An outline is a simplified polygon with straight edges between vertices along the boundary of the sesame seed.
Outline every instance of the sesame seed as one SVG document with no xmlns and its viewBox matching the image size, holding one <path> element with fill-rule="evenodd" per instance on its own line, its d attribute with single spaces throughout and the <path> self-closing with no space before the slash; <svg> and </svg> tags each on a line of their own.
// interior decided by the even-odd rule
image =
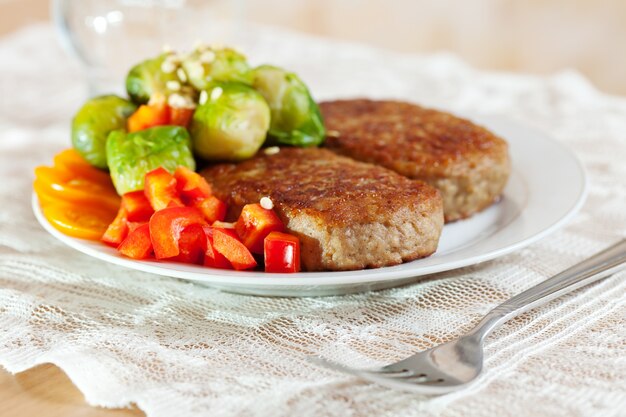
<svg viewBox="0 0 626 417">
<path fill-rule="evenodd" d="M 152 105 L 159 106 L 164 104 L 166 100 L 166 99 L 165 95 L 160 92 L 154 92 L 150 97 L 148 104 L 152 106 Z"/>
<path fill-rule="evenodd" d="M 181 55 L 174 53 L 169 54 L 171 55 L 166 56 L 165 61 L 167 61 L 173 64 L 179 65 L 182 61 L 182 59 Z"/>
<path fill-rule="evenodd" d="M 190 61 L 185 68 L 187 71 L 187 75 L 192 79 L 202 79 L 204 76 L 204 68 L 200 62 L 194 61 Z"/>
<path fill-rule="evenodd" d="M 336 138 L 340 137 L 340 132 L 336 130 L 329 130 L 326 135 L 329 137 L 333 137 Z"/>
<path fill-rule="evenodd" d="M 168 98 L 168 105 L 171 107 L 179 108 L 184 107 L 188 107 L 188 105 L 187 98 L 179 94 L 171 94 Z"/>
<path fill-rule="evenodd" d="M 224 90 L 220 87 L 215 87 L 211 92 L 210 98 L 212 102 L 213 101 L 217 100 L 222 95 L 223 91 Z"/>
<path fill-rule="evenodd" d="M 166 88 L 172 91 L 179 91 L 181 87 L 180 82 L 173 80 L 166 82 Z"/>
<path fill-rule="evenodd" d="M 274 206 L 272 200 L 268 197 L 265 196 L 260 199 L 260 206 L 267 210 L 272 210 Z"/>
<path fill-rule="evenodd" d="M 208 93 L 205 91 L 207 90 L 202 90 L 199 97 L 199 103 L 200 105 L 204 105 L 208 100 Z"/>
<path fill-rule="evenodd" d="M 213 51 L 209 50 L 205 50 L 200 56 L 200 61 L 207 64 L 211 63 L 215 60 L 216 56 L 216 55 Z"/>
<path fill-rule="evenodd" d="M 166 59 L 162 62 L 161 67 L 162 72 L 168 74 L 174 72 L 176 69 L 176 65 L 172 62 L 171 61 Z"/>
<path fill-rule="evenodd" d="M 264 152 L 267 155 L 274 155 L 280 152 L 280 148 L 277 146 L 273 146 L 265 149 Z"/>
<path fill-rule="evenodd" d="M 188 79 L 187 80 L 187 76 L 185 72 L 182 68 L 178 68 L 178 69 L 176 72 L 178 77 L 181 82 L 186 83 Z"/>
</svg>

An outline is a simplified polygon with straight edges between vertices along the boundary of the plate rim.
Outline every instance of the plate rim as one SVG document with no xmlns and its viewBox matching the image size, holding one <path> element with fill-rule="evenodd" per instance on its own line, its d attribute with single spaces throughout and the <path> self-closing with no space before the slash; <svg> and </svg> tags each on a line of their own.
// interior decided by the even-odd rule
<svg viewBox="0 0 626 417">
<path fill-rule="evenodd" d="M 52 226 L 43 215 L 37 196 L 33 190 L 31 203 L 34 215 L 43 228 L 55 238 L 75 250 L 100 260 L 130 269 L 202 283 L 208 285 L 246 288 L 252 286 L 268 290 L 273 287 L 327 287 L 331 286 L 380 283 L 385 281 L 404 280 L 456 269 L 485 262 L 513 252 L 529 245 L 552 233 L 568 222 L 577 214 L 584 203 L 588 194 L 589 180 L 585 167 L 575 153 L 564 144 L 543 132 L 516 122 L 509 118 L 495 115 L 474 115 L 473 120 L 479 123 L 489 125 L 483 121 L 490 118 L 534 133 L 543 140 L 549 141 L 553 145 L 565 156 L 571 159 L 577 169 L 582 181 L 579 185 L 578 195 L 567 211 L 547 227 L 515 242 L 487 252 L 472 255 L 459 259 L 419 267 L 414 270 L 401 269 L 393 270 L 394 266 L 372 269 L 348 271 L 302 272 L 294 274 L 285 274 L 267 273 L 260 271 L 239 271 L 223 270 L 207 267 L 181 264 L 172 262 L 150 261 L 138 261 L 107 253 L 105 249 L 114 250 L 103 245 L 101 250 L 94 249 L 87 245 L 94 242 L 64 235 Z M 420 259 L 400 265 L 407 265 Z"/>
</svg>

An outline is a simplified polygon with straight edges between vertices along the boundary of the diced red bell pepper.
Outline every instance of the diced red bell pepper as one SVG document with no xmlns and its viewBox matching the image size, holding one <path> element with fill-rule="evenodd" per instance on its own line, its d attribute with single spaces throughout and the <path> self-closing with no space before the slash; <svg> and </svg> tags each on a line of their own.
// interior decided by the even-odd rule
<svg viewBox="0 0 626 417">
<path fill-rule="evenodd" d="M 182 231 L 187 227 L 193 225 L 206 225 L 203 215 L 198 209 L 191 207 L 169 207 L 155 212 L 150 219 L 149 226 L 156 259 L 171 258 L 180 254 L 179 242 Z"/>
<path fill-rule="evenodd" d="M 127 213 L 126 209 L 122 206 L 119 210 L 115 218 L 109 225 L 107 229 L 103 235 L 101 239 L 105 244 L 116 247 L 128 236 L 129 230 L 127 219 Z"/>
<path fill-rule="evenodd" d="M 156 211 L 166 208 L 172 201 L 178 206 L 184 206 L 180 198 L 176 189 L 176 178 L 163 168 L 159 167 L 149 172 L 145 176 L 145 182 L 144 191 L 145 195 L 153 209 Z"/>
<path fill-rule="evenodd" d="M 283 223 L 278 217 L 273 210 L 264 209 L 260 204 L 249 204 L 245 205 L 235 225 L 237 233 L 247 248 L 254 253 L 262 254 L 265 236 L 274 231 L 283 231 L 284 227 Z"/>
<path fill-rule="evenodd" d="M 128 118 L 127 127 L 129 132 L 134 132 L 146 129 L 154 126 L 167 125 L 170 123 L 170 108 L 164 104 L 155 105 L 142 105 Z"/>
<path fill-rule="evenodd" d="M 227 205 L 216 197 L 214 196 L 210 196 L 202 200 L 199 200 L 194 203 L 194 206 L 200 210 L 204 216 L 207 221 L 211 224 L 217 221 L 222 222 L 225 218 L 227 210 Z"/>
<path fill-rule="evenodd" d="M 170 107 L 170 119 L 169 124 L 187 127 L 193 116 L 194 112 L 194 108 L 176 107 Z"/>
<path fill-rule="evenodd" d="M 128 192 L 122 196 L 122 206 L 126 209 L 128 222 L 147 222 L 154 211 L 148 199 L 147 199 L 143 190 Z"/>
<path fill-rule="evenodd" d="M 133 259 L 144 259 L 149 258 L 153 250 L 149 228 L 149 224 L 145 224 L 140 226 L 128 235 L 120 245 L 117 250 L 124 255 Z"/>
<path fill-rule="evenodd" d="M 197 264 L 202 264 L 207 250 L 207 238 L 201 225 L 194 224 L 185 228 L 181 233 L 178 242 L 179 250 L 179 254 L 170 260 L 186 263 Z"/>
<path fill-rule="evenodd" d="M 257 263 L 253 256 L 243 243 L 239 239 L 234 229 L 213 228 L 213 246 L 216 251 L 224 256 L 230 262 L 234 269 L 239 270 L 251 269 L 257 265 Z"/>
<path fill-rule="evenodd" d="M 183 166 L 179 166 L 174 173 L 174 177 L 177 182 L 177 190 L 182 198 L 191 201 L 202 199 L 209 197 L 212 193 L 211 187 L 201 175 Z"/>
<path fill-rule="evenodd" d="M 285 233 L 277 232 L 272 232 L 264 239 L 264 250 L 265 272 L 290 273 L 300 271 L 300 244 L 297 237 Z"/>
<path fill-rule="evenodd" d="M 173 199 L 168 203 L 167 208 L 178 207 L 185 207 L 185 204 L 178 199 Z"/>
<path fill-rule="evenodd" d="M 204 226 L 203 229 L 207 239 L 206 245 L 206 249 L 204 259 L 204 265 L 215 268 L 228 269 L 232 269 L 232 265 L 225 256 L 215 250 L 213 240 L 213 228 L 208 226 Z"/>
<path fill-rule="evenodd" d="M 139 227 L 143 225 L 148 223 L 148 221 L 144 221 L 142 222 L 127 222 L 129 233 L 133 232 L 135 230 Z"/>
<path fill-rule="evenodd" d="M 235 224 L 230 222 L 220 221 L 215 221 L 211 226 L 215 228 L 232 229 L 234 230 L 235 228 Z"/>
</svg>

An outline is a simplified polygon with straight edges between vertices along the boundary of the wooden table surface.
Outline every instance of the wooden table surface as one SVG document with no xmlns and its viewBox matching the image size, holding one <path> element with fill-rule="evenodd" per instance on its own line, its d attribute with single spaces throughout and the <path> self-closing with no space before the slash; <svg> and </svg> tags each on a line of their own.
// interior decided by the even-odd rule
<svg viewBox="0 0 626 417">
<path fill-rule="evenodd" d="M 93 407 L 86 403 L 82 394 L 72 383 L 65 373 L 53 365 L 45 364 L 15 375 L 10 374 L 0 367 L 0 417 L 35 417 L 39 416 L 52 417 L 132 417 L 145 416 L 138 408 L 127 409 L 108 409 Z"/>
</svg>

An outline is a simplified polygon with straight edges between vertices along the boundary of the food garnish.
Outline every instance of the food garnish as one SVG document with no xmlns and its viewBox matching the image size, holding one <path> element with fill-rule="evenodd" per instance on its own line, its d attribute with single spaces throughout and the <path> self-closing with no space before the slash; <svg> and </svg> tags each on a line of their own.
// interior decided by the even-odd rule
<svg viewBox="0 0 626 417">
<path fill-rule="evenodd" d="M 191 149 L 191 140 L 186 129 L 179 126 L 158 126 L 139 131 L 130 133 L 119 130 L 112 132 L 108 137 L 106 149 L 111 177 L 117 191 L 121 195 L 131 191 L 143 189 L 144 175 L 155 168 L 162 167 L 172 172 L 181 165 L 194 170 L 196 165 Z"/>
<path fill-rule="evenodd" d="M 270 108 L 262 95 L 251 87 L 241 83 L 229 82 L 216 84 L 207 91 L 208 97 L 207 101 L 196 108 L 191 122 L 190 129 L 195 154 L 206 160 L 228 160 L 237 161 L 252 157 L 261 147 L 265 141 L 270 124 Z"/>
<path fill-rule="evenodd" d="M 120 254 L 136 260 L 153 258 L 162 260 L 203 265 L 215 268 L 243 270 L 254 268 L 265 259 L 269 259 L 271 272 L 294 272 L 300 269 L 298 264 L 281 261 L 284 267 L 279 267 L 276 260 L 290 257 L 280 253 L 276 241 L 267 246 L 265 239 L 275 231 L 284 231 L 285 227 L 274 211 L 263 207 L 260 203 L 246 205 L 235 223 L 224 222 L 227 210 L 226 204 L 213 195 L 211 187 L 201 175 L 184 166 L 177 166 L 173 174 L 160 166 L 144 175 L 143 189 L 126 192 L 120 199 L 115 192 L 111 179 L 89 164 L 73 150 L 65 150 L 55 156 L 55 167 L 37 167 L 36 172 L 35 189 L 38 195 L 44 216 L 58 230 L 70 236 L 92 240 L 99 240 L 110 246 L 116 247 Z M 281 233 L 292 247 L 289 251 L 300 250 L 297 237 Z M 263 255 L 258 261 L 253 254 Z"/>
<path fill-rule="evenodd" d="M 163 93 L 167 88 L 168 81 L 178 81 L 177 74 L 173 71 L 163 71 L 168 69 L 168 65 L 173 66 L 174 64 L 171 60 L 171 53 L 164 53 L 155 58 L 145 60 L 134 66 L 129 72 L 126 79 L 126 89 L 130 98 L 134 103 L 141 104 L 147 104 L 153 96 Z"/>
<path fill-rule="evenodd" d="M 273 231 L 264 240 L 264 260 L 266 272 L 276 272 L 281 273 L 298 272 L 300 269 L 300 247 L 298 239 L 295 236 L 284 233 Z"/>
<path fill-rule="evenodd" d="M 274 143 L 297 146 L 316 146 L 321 144 L 325 137 L 325 129 L 318 106 L 311 96 L 307 87 L 301 79 L 295 74 L 270 65 L 264 65 L 253 69 L 253 87 L 260 92 L 267 101 L 271 110 L 271 123 L 269 134 Z"/>
<path fill-rule="evenodd" d="M 35 169 L 35 180 L 33 186 L 42 207 L 42 212 L 45 218 L 58 230 L 70 236 L 94 240 L 100 239 L 111 221 L 115 218 L 115 214 L 120 204 L 120 199 L 117 195 L 108 176 L 102 176 L 103 172 L 95 168 L 88 163 L 74 150 L 67 150 L 58 154 L 54 159 L 55 163 L 53 167 L 40 166 Z"/>
<path fill-rule="evenodd" d="M 108 134 L 114 130 L 126 128 L 127 118 L 136 111 L 136 105 L 125 99 L 112 95 L 105 95 L 88 100 L 77 113 L 72 122 L 72 146 L 90 164 L 98 168 L 108 168 L 105 148 Z"/>
<path fill-rule="evenodd" d="M 239 161 L 253 157 L 265 144 L 265 154 L 277 154 L 280 150 L 275 144 L 294 146 L 316 146 L 322 143 L 325 133 L 319 109 L 305 84 L 294 73 L 269 65 L 253 68 L 241 53 L 229 48 L 201 45 L 188 53 L 177 53 L 168 48 L 160 55 L 143 61 L 132 67 L 126 78 L 127 99 L 112 94 L 91 98 L 79 109 L 72 122 L 72 150 L 64 151 L 55 156 L 55 167 L 38 167 L 34 184 L 44 215 L 53 226 L 67 235 L 96 240 L 117 248 L 122 255 L 135 259 L 150 258 L 205 265 L 217 268 L 252 269 L 269 258 L 272 272 L 293 272 L 299 270 L 299 259 L 287 262 L 288 253 L 300 253 L 297 237 L 285 238 L 285 226 L 273 210 L 273 202 L 267 197 L 245 207 L 235 223 L 225 222 L 228 210 L 226 203 L 213 195 L 211 187 L 195 170 L 198 163 L 217 161 Z M 269 246 L 273 253 L 265 253 L 266 237 L 274 236 Z"/>
<path fill-rule="evenodd" d="M 263 243 L 265 238 L 273 231 L 283 231 L 284 227 L 283 223 L 278 217 L 273 210 L 262 207 L 261 204 L 249 204 L 244 206 L 239 218 L 235 224 L 235 229 L 243 242 L 253 253 L 263 254 Z"/>
</svg>

